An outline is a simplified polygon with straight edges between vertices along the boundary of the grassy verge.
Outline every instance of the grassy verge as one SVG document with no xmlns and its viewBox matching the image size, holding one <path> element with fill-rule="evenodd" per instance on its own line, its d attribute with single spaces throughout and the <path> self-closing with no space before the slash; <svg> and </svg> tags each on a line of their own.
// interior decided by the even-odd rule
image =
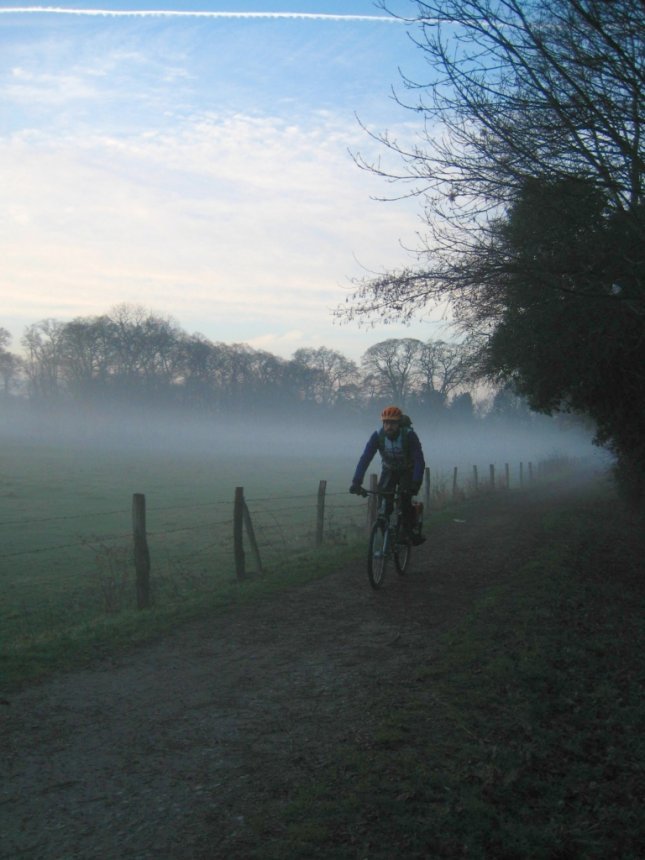
<svg viewBox="0 0 645 860">
<path fill-rule="evenodd" d="M 608 500 L 597 500 L 544 523 L 544 547 L 518 571 L 514 583 L 486 599 L 467 622 L 445 640 L 440 653 L 423 659 L 394 706 L 388 702 L 369 730 L 343 745 L 334 761 L 297 788 L 289 801 L 276 801 L 257 811 L 253 823 L 256 842 L 247 849 L 248 857 L 421 858 L 617 858 L 631 860 L 645 856 L 645 815 L 641 804 L 645 791 L 645 703 L 642 522 L 630 521 Z"/>
<path fill-rule="evenodd" d="M 186 619 L 221 610 L 252 597 L 263 588 L 273 589 L 339 568 L 345 561 L 344 543 L 357 535 L 352 523 L 364 523 L 362 503 L 347 494 L 347 476 L 355 464 L 346 460 L 290 456 L 225 457 L 200 447 L 190 450 L 100 448 L 61 442 L 47 446 L 26 440 L 2 439 L 0 462 L 0 687 L 6 689 L 61 669 L 73 668 L 171 629 Z M 235 486 L 244 486 L 267 575 L 267 582 L 234 583 L 232 510 Z M 132 555 L 131 504 L 134 490 L 147 495 L 147 528 L 152 562 L 151 579 L 155 607 L 151 612 L 137 613 Z M 313 546 L 319 478 L 328 480 L 325 525 L 330 551 L 300 556 L 303 549 Z"/>
<path fill-rule="evenodd" d="M 85 667 L 106 656 L 116 656 L 168 632 L 187 621 L 210 616 L 298 585 L 321 578 L 364 556 L 366 549 L 366 537 L 355 537 L 357 528 L 328 533 L 329 544 L 312 550 L 294 549 L 270 556 L 262 577 L 252 575 L 240 583 L 231 574 L 200 569 L 162 571 L 155 569 L 152 576 L 154 606 L 149 610 L 140 611 L 130 608 L 135 602 L 133 577 L 128 552 L 116 560 L 114 577 L 104 574 L 103 583 L 113 585 L 114 598 L 102 603 L 115 607 L 111 612 L 101 607 L 97 576 L 90 584 L 77 577 L 79 583 L 74 590 L 55 572 L 46 586 L 39 580 L 26 610 L 16 611 L 19 602 L 13 597 L 13 610 L 7 601 L 0 608 L 2 635 L 0 643 L 0 691 L 8 691 L 58 672 Z M 432 522 L 451 516 L 451 508 L 432 513 Z M 230 556 L 222 565 L 223 569 L 231 566 Z"/>
<path fill-rule="evenodd" d="M 364 541 L 352 544 L 325 547 L 292 555 L 268 567 L 262 577 L 253 576 L 239 583 L 234 577 L 215 579 L 208 589 L 202 584 L 192 597 L 183 594 L 181 600 L 163 599 L 150 610 L 124 610 L 92 616 L 86 620 L 71 622 L 63 629 L 59 622 L 48 630 L 41 625 L 40 632 L 8 637 L 1 647 L 2 671 L 0 678 L 0 690 L 8 691 L 28 682 L 41 679 L 55 672 L 86 666 L 107 655 L 115 656 L 137 645 L 169 632 L 186 621 L 210 616 L 281 591 L 325 576 L 354 559 L 364 554 Z"/>
</svg>

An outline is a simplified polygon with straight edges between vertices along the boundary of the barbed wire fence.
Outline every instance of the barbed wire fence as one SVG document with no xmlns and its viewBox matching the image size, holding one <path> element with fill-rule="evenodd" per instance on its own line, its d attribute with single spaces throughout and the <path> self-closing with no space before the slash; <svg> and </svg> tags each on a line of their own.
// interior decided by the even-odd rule
<svg viewBox="0 0 645 860">
<path fill-rule="evenodd" d="M 331 491 L 321 479 L 317 492 L 277 496 L 246 496 L 243 487 L 235 488 L 233 499 L 174 506 L 148 506 L 145 494 L 134 494 L 131 508 L 0 521 L 0 529 L 10 529 L 15 536 L 23 533 L 21 548 L 0 551 L 0 567 L 8 571 L 15 562 L 44 559 L 48 565 L 54 556 L 67 552 L 70 575 L 81 566 L 85 585 L 90 577 L 106 612 L 115 612 L 132 605 L 133 583 L 138 609 L 145 609 L 161 600 L 179 601 L 213 588 L 213 582 L 245 579 L 268 574 L 287 559 L 327 546 L 341 547 L 359 539 L 368 529 L 370 512 L 367 501 L 349 495 L 346 488 Z M 533 481 L 544 468 L 521 462 L 513 472 L 506 463 L 498 473 L 492 464 L 486 469 L 439 471 L 426 470 L 420 497 L 428 511 L 477 494 L 523 486 Z M 41 527 L 63 525 L 67 534 L 74 534 L 75 538 L 36 547 L 24 534 L 32 535 Z M 119 529 L 91 531 L 84 522 L 118 521 Z M 248 569 L 247 554 L 253 557 L 253 570 Z M 65 554 L 56 567 L 65 565 Z"/>
</svg>

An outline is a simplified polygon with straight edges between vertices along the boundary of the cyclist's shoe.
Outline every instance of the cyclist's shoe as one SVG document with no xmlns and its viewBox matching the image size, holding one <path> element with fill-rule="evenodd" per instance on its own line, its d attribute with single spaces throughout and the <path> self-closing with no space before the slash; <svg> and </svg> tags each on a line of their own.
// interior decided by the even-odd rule
<svg viewBox="0 0 645 860">
<path fill-rule="evenodd" d="M 414 535 L 410 528 L 402 528 L 399 534 L 399 538 L 400 542 L 404 544 L 409 542 L 412 543 L 414 542 Z"/>
<path fill-rule="evenodd" d="M 422 535 L 418 534 L 412 534 L 410 537 L 413 546 L 418 546 L 422 544 L 426 541 L 426 537 Z"/>
</svg>

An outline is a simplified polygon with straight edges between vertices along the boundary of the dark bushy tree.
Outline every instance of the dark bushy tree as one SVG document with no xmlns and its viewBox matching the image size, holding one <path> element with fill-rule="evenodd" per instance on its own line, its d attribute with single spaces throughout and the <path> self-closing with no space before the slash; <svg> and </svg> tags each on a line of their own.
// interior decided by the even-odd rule
<svg viewBox="0 0 645 860">
<path fill-rule="evenodd" d="M 496 244 L 489 254 L 503 263 L 497 283 L 488 290 L 501 309 L 495 329 L 484 349 L 484 369 L 492 376 L 511 381 L 518 392 L 526 396 L 532 408 L 548 413 L 565 409 L 591 416 L 596 424 L 598 441 L 615 451 L 621 474 L 621 485 L 633 498 L 640 496 L 645 468 L 645 347 L 643 318 L 638 311 L 638 275 L 634 265 L 643 251 L 632 246 L 629 232 L 616 227 L 617 214 L 610 211 L 604 195 L 586 181 L 565 180 L 557 182 L 528 182 L 499 230 Z"/>
</svg>

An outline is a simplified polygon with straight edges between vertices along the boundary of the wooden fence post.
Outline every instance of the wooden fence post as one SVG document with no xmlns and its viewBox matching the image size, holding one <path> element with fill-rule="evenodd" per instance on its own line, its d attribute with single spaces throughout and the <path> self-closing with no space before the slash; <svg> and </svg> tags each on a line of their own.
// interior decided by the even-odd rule
<svg viewBox="0 0 645 860">
<path fill-rule="evenodd" d="M 473 480 L 474 494 L 478 494 L 478 469 L 476 465 L 473 465 Z"/>
<path fill-rule="evenodd" d="M 510 470 L 509 465 L 507 462 L 505 465 L 505 483 L 506 489 L 510 489 Z"/>
<path fill-rule="evenodd" d="M 368 497 L 367 516 L 367 530 L 369 532 L 377 516 L 378 510 L 378 495 L 371 495 Z M 378 478 L 376 474 L 370 474 L 370 484 L 369 489 L 374 493 L 376 493 L 378 486 Z"/>
<path fill-rule="evenodd" d="M 520 487 L 524 487 L 524 463 L 520 461 L 519 468 L 519 481 Z"/>
<path fill-rule="evenodd" d="M 317 547 L 322 545 L 324 532 L 324 520 L 325 498 L 327 480 L 320 480 L 319 484 L 317 500 L 317 514 L 316 527 L 315 544 Z"/>
<path fill-rule="evenodd" d="M 243 523 L 245 502 L 244 500 L 243 487 L 236 487 L 235 490 L 233 520 L 233 531 L 234 555 L 236 578 L 242 581 L 245 577 L 245 556 L 243 546 Z"/>
<path fill-rule="evenodd" d="M 491 489 L 495 489 L 495 468 L 494 464 L 490 464 L 489 468 L 490 478 L 490 483 Z"/>
<path fill-rule="evenodd" d="M 528 476 L 529 482 L 533 482 L 533 463 L 529 461 L 528 466 Z"/>
<path fill-rule="evenodd" d="M 458 490 L 458 468 L 456 465 L 453 470 L 453 474 L 452 493 L 453 500 L 456 499 Z"/>
<path fill-rule="evenodd" d="M 145 495 L 137 493 L 133 495 L 132 513 L 134 548 L 134 558 L 136 573 L 136 586 L 137 608 L 141 610 L 151 606 L 150 589 L 150 558 L 146 532 L 146 518 Z"/>
<path fill-rule="evenodd" d="M 431 475 L 430 468 L 426 466 L 425 470 L 424 491 L 424 507 L 426 512 L 429 512 L 430 507 L 431 489 Z"/>
<path fill-rule="evenodd" d="M 258 575 L 264 575 L 260 554 L 249 510 L 245 500 L 243 500 L 243 521 L 248 535 L 251 548 L 257 568 Z"/>
</svg>

